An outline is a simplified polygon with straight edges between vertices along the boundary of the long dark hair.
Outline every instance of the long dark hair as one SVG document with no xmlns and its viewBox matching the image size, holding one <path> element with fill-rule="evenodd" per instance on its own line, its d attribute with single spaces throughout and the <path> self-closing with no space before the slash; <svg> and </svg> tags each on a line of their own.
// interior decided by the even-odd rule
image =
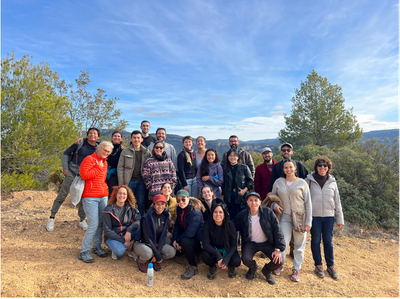
<svg viewBox="0 0 400 299">
<path fill-rule="evenodd" d="M 209 164 L 210 164 L 207 159 L 207 153 L 211 151 L 215 153 L 215 158 L 214 163 L 216 163 L 220 162 L 219 156 L 215 148 L 210 148 L 208 149 L 207 149 L 200 165 L 200 174 L 201 176 L 205 176 L 209 175 Z"/>
<path fill-rule="evenodd" d="M 210 234 L 213 245 L 216 241 L 215 239 L 214 232 L 217 225 L 216 224 L 213 218 L 213 214 L 215 210 L 217 207 L 221 207 L 221 208 L 224 213 L 224 219 L 222 225 L 224 240 L 223 239 L 224 248 L 227 252 L 229 250 L 230 246 L 230 239 L 237 237 L 230 231 L 229 227 L 230 217 L 227 206 L 225 203 L 221 202 L 222 203 L 218 203 L 213 206 L 211 212 L 211 216 L 208 221 L 210 222 Z"/>
</svg>

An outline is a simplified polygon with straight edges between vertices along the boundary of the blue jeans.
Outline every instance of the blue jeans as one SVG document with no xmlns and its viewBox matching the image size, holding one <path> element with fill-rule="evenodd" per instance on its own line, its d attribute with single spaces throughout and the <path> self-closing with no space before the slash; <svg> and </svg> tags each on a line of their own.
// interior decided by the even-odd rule
<svg viewBox="0 0 400 299">
<path fill-rule="evenodd" d="M 197 198 L 197 182 L 196 177 L 195 177 L 191 179 L 187 179 L 186 181 L 189 188 L 189 194 L 192 198 L 193 197 Z"/>
<path fill-rule="evenodd" d="M 311 234 L 311 248 L 315 266 L 322 265 L 321 252 L 320 244 L 321 242 L 321 233 L 322 235 L 323 244 L 324 250 L 325 260 L 328 267 L 334 266 L 333 245 L 332 241 L 333 237 L 334 217 L 313 217 L 312 223 Z"/>
<path fill-rule="evenodd" d="M 107 202 L 107 197 L 96 198 L 92 197 L 88 197 L 86 198 L 82 198 L 83 206 L 85 212 L 87 217 L 88 223 L 88 227 L 84 236 L 82 243 L 82 248 L 81 253 L 90 251 L 93 242 L 93 248 L 97 248 L 101 246 L 102 241 L 103 227 L 103 211 L 106 206 Z"/>
<path fill-rule="evenodd" d="M 133 181 L 131 180 L 129 183 L 128 187 L 131 189 L 134 194 L 135 195 L 139 211 L 142 217 L 144 215 L 145 211 L 145 202 L 146 188 L 143 180 L 139 180 Z"/>
<path fill-rule="evenodd" d="M 122 257 L 126 250 L 127 249 L 123 243 L 119 241 L 111 239 L 107 239 L 105 242 L 105 243 L 114 253 L 117 257 L 117 259 L 120 259 Z M 131 242 L 135 238 L 138 232 L 139 228 L 136 229 L 131 232 Z"/>
<path fill-rule="evenodd" d="M 280 220 L 280 224 L 282 232 L 284 236 L 285 242 L 285 250 L 282 254 L 282 265 L 284 265 L 286 257 L 286 253 L 292 236 L 293 231 L 294 243 L 294 248 L 293 252 L 294 256 L 293 265 L 292 269 L 300 270 L 302 263 L 304 259 L 304 253 L 306 245 L 307 232 L 301 233 L 296 232 L 293 228 L 292 219 L 291 215 L 286 214 L 282 214 Z"/>
</svg>

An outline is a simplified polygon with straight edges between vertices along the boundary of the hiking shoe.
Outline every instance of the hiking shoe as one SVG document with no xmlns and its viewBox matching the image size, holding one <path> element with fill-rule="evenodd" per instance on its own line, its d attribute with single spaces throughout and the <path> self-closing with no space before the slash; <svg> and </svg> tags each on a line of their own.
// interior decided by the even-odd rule
<svg viewBox="0 0 400 299">
<path fill-rule="evenodd" d="M 112 252 L 112 256 L 111 254 L 112 259 L 117 260 L 118 259 L 114 252 Z"/>
<path fill-rule="evenodd" d="M 323 267 L 322 265 L 317 265 L 319 266 L 315 266 L 315 270 L 314 271 L 318 277 L 323 278 L 325 277 Z"/>
<path fill-rule="evenodd" d="M 233 278 L 236 277 L 236 268 L 234 267 L 229 267 L 228 265 L 229 275 L 228 273 L 229 277 L 229 278 Z"/>
<path fill-rule="evenodd" d="M 153 263 L 153 267 L 154 271 L 160 271 L 161 269 L 161 264 L 160 263 L 156 261 L 156 262 Z"/>
<path fill-rule="evenodd" d="M 102 258 L 107 256 L 107 253 L 100 247 L 96 247 L 98 248 L 93 248 L 92 251 L 92 253 L 96 254 L 100 257 L 102 257 Z"/>
<path fill-rule="evenodd" d="M 181 275 L 181 278 L 187 280 L 185 279 L 189 279 L 193 276 L 197 274 L 198 274 L 198 270 L 197 266 L 195 266 L 189 265 L 189 266 L 185 272 Z"/>
<path fill-rule="evenodd" d="M 295 269 L 292 269 L 292 274 L 290 278 L 290 280 L 297 282 L 299 282 L 300 281 L 299 270 Z"/>
<path fill-rule="evenodd" d="M 209 272 L 207 276 L 208 279 L 213 280 L 215 277 L 216 270 L 216 266 L 214 265 L 213 267 L 209 267 Z"/>
<path fill-rule="evenodd" d="M 265 265 L 262 269 L 262 274 L 266 277 L 266 281 L 270 284 L 272 285 L 276 283 L 274 277 L 272 275 L 272 271 L 270 271 L 267 267 L 267 265 Z"/>
<path fill-rule="evenodd" d="M 246 274 L 246 278 L 249 280 L 253 280 L 255 276 L 256 270 L 257 272 L 258 267 L 256 264 L 254 267 L 250 267 L 247 273 Z"/>
<path fill-rule="evenodd" d="M 280 267 L 272 272 L 273 274 L 279 276 L 283 270 L 283 266 Z"/>
<path fill-rule="evenodd" d="M 147 273 L 147 269 L 148 267 L 147 263 L 142 263 L 138 261 L 140 260 L 137 260 L 138 268 L 140 272 Z"/>
<path fill-rule="evenodd" d="M 331 266 L 327 268 L 327 271 L 330 276 L 334 279 L 337 280 L 339 279 L 339 275 L 338 275 L 334 266 Z"/>
<path fill-rule="evenodd" d="M 78 259 L 79 259 L 86 263 L 93 263 L 95 261 L 93 257 L 91 256 L 89 251 L 85 251 L 87 252 L 80 253 L 78 257 Z"/>
<path fill-rule="evenodd" d="M 85 231 L 86 231 L 88 227 L 88 225 L 86 221 L 85 220 L 85 219 L 79 222 L 79 227 L 83 228 L 81 229 Z"/>
<path fill-rule="evenodd" d="M 53 218 L 49 218 L 46 226 L 47 231 L 50 232 L 54 231 L 54 227 L 55 219 Z"/>
<path fill-rule="evenodd" d="M 134 251 L 130 251 L 132 252 L 128 252 L 128 257 L 135 259 L 134 260 L 134 261 L 138 261 L 138 257 L 135 253 Z"/>
</svg>

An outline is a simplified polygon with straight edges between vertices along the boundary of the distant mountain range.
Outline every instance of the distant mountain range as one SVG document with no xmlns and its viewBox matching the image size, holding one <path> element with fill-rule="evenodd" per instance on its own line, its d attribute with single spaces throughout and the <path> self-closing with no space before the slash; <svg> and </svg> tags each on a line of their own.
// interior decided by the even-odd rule
<svg viewBox="0 0 400 299">
<path fill-rule="evenodd" d="M 245 141 L 240 141 L 240 147 L 245 149 L 247 151 L 251 151 L 260 152 L 263 147 L 269 146 L 274 152 L 274 146 L 279 146 L 280 144 L 279 139 L 269 139 Z M 384 141 L 385 138 L 389 138 L 391 140 L 394 138 L 399 137 L 399 129 L 394 129 L 390 130 L 380 130 L 367 132 L 363 133 L 362 140 L 371 139 L 374 137 L 378 138 L 380 141 Z M 218 139 L 216 140 L 207 140 L 206 148 L 215 148 L 220 156 L 221 158 L 223 153 L 229 150 L 228 139 Z M 182 140 L 183 136 L 176 135 L 172 134 L 167 134 L 166 142 L 167 142 L 173 145 L 178 153 L 182 150 Z M 130 132 L 123 132 L 124 140 L 128 141 L 130 138 Z M 103 135 L 106 136 L 111 135 L 111 133 L 107 133 Z M 196 150 L 195 141 L 194 141 L 194 146 Z M 150 134 L 154 136 L 156 134 Z"/>
</svg>

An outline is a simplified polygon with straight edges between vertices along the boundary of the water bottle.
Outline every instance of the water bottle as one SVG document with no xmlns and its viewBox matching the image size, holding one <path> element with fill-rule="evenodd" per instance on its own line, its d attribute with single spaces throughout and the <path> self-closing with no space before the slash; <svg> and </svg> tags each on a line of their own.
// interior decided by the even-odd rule
<svg viewBox="0 0 400 299">
<path fill-rule="evenodd" d="M 154 275 L 153 264 L 151 263 L 148 264 L 147 275 L 147 286 L 153 286 L 154 282 Z"/>
</svg>

